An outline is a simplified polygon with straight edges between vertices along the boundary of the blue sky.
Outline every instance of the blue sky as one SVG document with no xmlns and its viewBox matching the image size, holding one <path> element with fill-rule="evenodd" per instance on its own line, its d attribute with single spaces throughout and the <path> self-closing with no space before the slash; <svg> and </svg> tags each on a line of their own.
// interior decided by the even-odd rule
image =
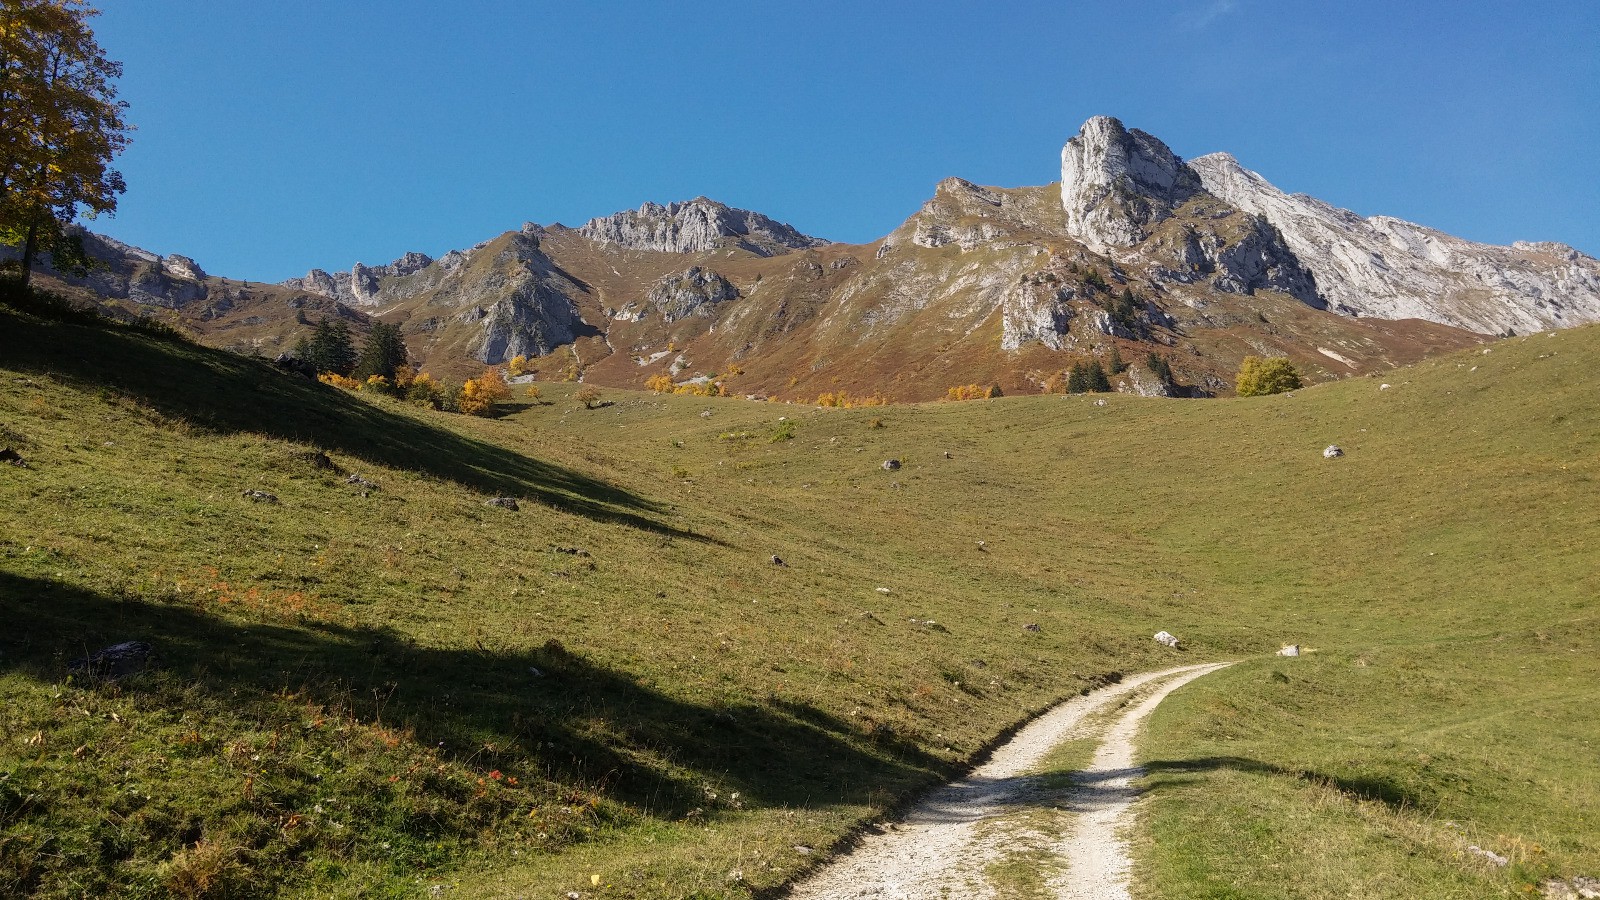
<svg viewBox="0 0 1600 900">
<path fill-rule="evenodd" d="M 1561 240 L 1600 256 L 1600 4 L 1590 0 L 1521 3 L 1238 0 L 1013 3 L 877 2 L 726 3 L 305 0 L 100 0 L 99 42 L 127 68 L 120 87 L 139 132 L 120 164 L 130 186 L 117 215 L 90 227 L 158 252 L 192 255 L 211 273 L 273 282 L 317 268 L 383 263 L 411 249 L 437 255 L 532 221 L 574 224 L 615 210 L 704 195 L 784 219 L 809 234 L 861 243 L 903 222 L 948 175 L 1009 187 L 1057 180 L 1060 146 L 1092 114 L 1110 114 L 1158 136 L 1185 158 L 1225 149 L 1285 190 L 1306 192 L 1361 213 L 1395 215 L 1480 241 Z"/>
</svg>

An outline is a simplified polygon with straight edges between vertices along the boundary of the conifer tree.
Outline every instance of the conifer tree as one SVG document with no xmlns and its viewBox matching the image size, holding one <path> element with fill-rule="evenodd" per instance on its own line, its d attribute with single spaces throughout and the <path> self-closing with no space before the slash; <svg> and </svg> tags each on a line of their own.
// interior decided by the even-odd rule
<svg viewBox="0 0 1600 900">
<path fill-rule="evenodd" d="M 1108 392 L 1112 390 L 1108 377 L 1098 360 L 1092 360 L 1086 367 L 1085 374 L 1087 385 L 1087 390 L 1091 392 Z"/>
<path fill-rule="evenodd" d="M 407 350 L 398 325 L 381 322 L 374 322 L 355 367 L 353 377 L 363 382 L 374 376 L 381 376 L 393 384 L 396 380 L 397 372 L 409 365 Z"/>
</svg>

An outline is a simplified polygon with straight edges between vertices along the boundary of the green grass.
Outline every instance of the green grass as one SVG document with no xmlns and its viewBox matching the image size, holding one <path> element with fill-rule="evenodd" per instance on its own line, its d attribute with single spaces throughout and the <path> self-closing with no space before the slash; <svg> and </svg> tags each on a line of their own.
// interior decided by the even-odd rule
<svg viewBox="0 0 1600 900">
<path fill-rule="evenodd" d="M 345 394 L 236 357 L 128 331 L 58 323 L 0 310 L 0 440 L 30 461 L 0 476 L 0 894 L 26 896 L 414 896 L 446 883 L 457 896 L 763 897 L 819 858 L 793 846 L 826 847 L 959 768 L 1004 728 L 1110 672 L 1171 664 L 1149 635 L 1165 627 L 1185 640 L 1184 662 L 1265 654 L 1292 640 L 1320 649 L 1303 659 L 1247 662 L 1178 691 L 1151 721 L 1152 786 L 1141 868 L 1155 896 L 1492 895 L 1540 872 L 1600 871 L 1591 752 L 1600 730 L 1583 712 L 1594 682 L 1600 416 L 1588 365 L 1600 345 L 1595 329 L 1521 339 L 1391 374 L 1389 392 L 1368 378 L 1262 399 L 1202 402 L 1044 397 L 843 411 L 607 391 L 608 407 L 582 410 L 562 384 L 497 420 L 473 420 Z M 128 638 L 153 642 L 161 666 L 121 685 L 78 683 L 67 661 Z M 1516 871 L 1487 871 L 1452 844 L 1456 834 L 1518 858 Z M 523 500 L 519 513 L 482 505 L 499 494 Z M 278 504 L 250 503 L 244 489 L 273 492 Z M 366 497 L 346 471 L 379 483 Z M 319 448 L 343 471 L 315 468 Z"/>
</svg>

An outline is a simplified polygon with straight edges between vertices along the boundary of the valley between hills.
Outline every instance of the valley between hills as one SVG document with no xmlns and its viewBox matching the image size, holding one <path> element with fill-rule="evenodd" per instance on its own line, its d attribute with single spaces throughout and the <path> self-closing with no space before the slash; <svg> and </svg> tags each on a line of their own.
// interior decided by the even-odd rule
<svg viewBox="0 0 1600 900">
<path fill-rule="evenodd" d="M 949 178 L 903 226 L 870 245 L 842 245 L 704 198 L 615 214 L 576 227 L 528 225 L 465 250 L 263 285 L 208 274 L 196 261 L 84 235 L 96 268 L 48 273 L 0 305 L 0 895 L 23 897 L 757 898 L 874 896 L 847 854 L 895 844 L 896 821 L 941 784 L 997 772 L 1003 817 L 982 827 L 958 874 L 975 897 L 1075 897 L 1073 842 L 1092 775 L 1124 801 L 1126 890 L 1132 898 L 1579 897 L 1600 875 L 1600 779 L 1595 779 L 1600 445 L 1600 262 L 1557 243 L 1492 247 L 1281 191 L 1225 154 L 1182 161 L 1154 136 L 1096 117 L 1063 147 L 1059 183 L 1002 189 Z M 412 362 L 442 378 L 463 379 L 521 357 L 532 373 L 481 417 L 307 379 L 285 356 L 321 320 L 396 327 Z M 1307 385 L 1270 396 L 1232 396 L 1245 357 L 1287 357 Z M 1021 753 L 1002 739 L 1052 715 L 1083 725 Z M 1109 392 L 1063 393 L 1069 368 L 1116 359 Z"/>
</svg>

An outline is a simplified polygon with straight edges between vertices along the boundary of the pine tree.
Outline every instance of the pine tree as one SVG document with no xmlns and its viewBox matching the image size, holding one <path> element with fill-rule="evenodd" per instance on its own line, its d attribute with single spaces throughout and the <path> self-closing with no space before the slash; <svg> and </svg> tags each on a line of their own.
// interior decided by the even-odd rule
<svg viewBox="0 0 1600 900">
<path fill-rule="evenodd" d="M 1108 377 L 1098 360 L 1093 360 L 1087 366 L 1085 372 L 1089 392 L 1108 392 L 1112 390 Z"/>
<path fill-rule="evenodd" d="M 1074 364 L 1070 371 L 1067 383 L 1067 392 L 1073 394 L 1081 394 L 1089 391 L 1089 381 L 1086 366 L 1081 361 Z"/>
<path fill-rule="evenodd" d="M 1173 384 L 1173 378 L 1169 361 L 1152 351 L 1147 354 L 1146 361 L 1147 368 L 1161 381 L 1169 386 Z"/>
<path fill-rule="evenodd" d="M 1110 370 L 1110 374 L 1115 375 L 1121 374 L 1127 369 L 1127 365 L 1120 354 L 1120 350 L 1117 344 L 1112 343 L 1108 364 Z"/>
<path fill-rule="evenodd" d="M 397 372 L 409 366 L 407 350 L 398 325 L 375 321 L 355 367 L 353 377 L 364 382 L 373 376 L 381 376 L 392 383 L 396 381 Z"/>
<path fill-rule="evenodd" d="M 318 374 L 331 372 L 343 376 L 349 376 L 357 360 L 351 339 L 348 325 L 344 320 L 324 318 L 318 323 L 309 339 L 302 337 L 296 344 L 294 354 Z"/>
</svg>

